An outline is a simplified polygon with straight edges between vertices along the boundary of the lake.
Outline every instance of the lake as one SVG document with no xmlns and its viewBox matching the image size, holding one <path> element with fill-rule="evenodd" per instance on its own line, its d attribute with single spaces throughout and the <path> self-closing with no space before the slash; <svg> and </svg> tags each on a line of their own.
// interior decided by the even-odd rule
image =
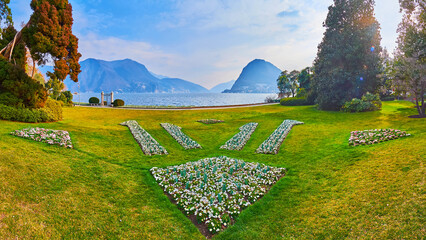
<svg viewBox="0 0 426 240">
<path fill-rule="evenodd" d="M 123 99 L 126 105 L 158 106 L 212 106 L 233 105 L 263 103 L 267 97 L 275 97 L 278 95 L 271 93 L 199 93 L 114 93 L 114 99 Z M 89 97 L 96 97 L 101 99 L 101 93 L 81 93 L 79 97 L 78 94 L 74 95 L 73 102 L 84 102 L 88 103 Z"/>
</svg>

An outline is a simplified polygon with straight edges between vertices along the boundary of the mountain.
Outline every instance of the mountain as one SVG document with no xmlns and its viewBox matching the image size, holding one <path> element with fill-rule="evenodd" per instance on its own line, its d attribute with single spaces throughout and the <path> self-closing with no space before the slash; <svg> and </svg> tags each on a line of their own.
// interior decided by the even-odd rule
<svg viewBox="0 0 426 240">
<path fill-rule="evenodd" d="M 276 81 L 280 74 L 281 70 L 272 64 L 264 60 L 260 59 L 255 59 L 249 63 L 246 67 L 244 67 L 241 73 L 236 81 L 233 85 L 231 89 L 224 92 L 239 93 L 277 93 L 277 85 Z"/>
<path fill-rule="evenodd" d="M 79 74 L 80 92 L 108 92 L 112 91 L 125 92 L 158 93 L 180 93 L 203 92 L 209 92 L 206 88 L 191 82 L 175 78 L 166 78 L 160 79 L 152 75 L 144 65 L 130 59 L 119 60 L 115 61 L 107 61 L 90 58 L 80 62 L 81 69 L 81 73 Z M 74 92 L 78 92 L 78 83 L 76 83 L 67 78 L 64 83 L 69 91 Z M 52 71 L 52 67 L 50 66 L 40 68 L 42 72 Z"/>
<path fill-rule="evenodd" d="M 221 83 L 215 86 L 209 90 L 210 92 L 215 93 L 220 93 L 227 89 L 231 89 L 231 88 L 235 82 L 235 80 L 231 80 L 231 81 L 223 83 Z"/>
</svg>

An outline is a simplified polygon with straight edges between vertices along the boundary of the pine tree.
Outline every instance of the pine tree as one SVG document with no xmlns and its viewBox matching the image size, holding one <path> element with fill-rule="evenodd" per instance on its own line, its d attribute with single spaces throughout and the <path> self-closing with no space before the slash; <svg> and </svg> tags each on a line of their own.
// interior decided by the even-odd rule
<svg viewBox="0 0 426 240">
<path fill-rule="evenodd" d="M 339 110 L 344 103 L 353 98 L 359 98 L 367 92 L 375 92 L 379 86 L 380 80 L 377 76 L 380 70 L 380 59 L 379 55 L 381 50 L 380 41 L 379 24 L 374 16 L 374 0 L 334 0 L 334 4 L 330 6 L 326 20 L 323 25 L 326 29 L 322 42 L 319 44 L 317 56 L 314 62 L 315 73 L 311 83 L 317 97 L 316 100 L 320 109 L 329 110 Z"/>
</svg>

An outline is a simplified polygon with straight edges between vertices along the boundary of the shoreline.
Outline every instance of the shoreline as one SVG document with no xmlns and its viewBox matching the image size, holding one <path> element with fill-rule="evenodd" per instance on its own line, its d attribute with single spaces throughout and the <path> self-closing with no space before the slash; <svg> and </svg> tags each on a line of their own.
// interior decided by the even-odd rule
<svg viewBox="0 0 426 240">
<path fill-rule="evenodd" d="M 166 107 L 168 108 L 162 107 L 154 108 L 145 107 L 141 106 L 141 107 L 134 106 L 136 107 L 120 107 L 100 106 L 75 105 L 75 107 L 79 107 L 98 108 L 121 109 L 130 110 L 198 110 L 219 109 L 240 108 L 249 107 L 264 106 L 271 105 L 275 105 L 280 103 L 255 103 L 253 104 L 244 104 L 232 105 L 210 106 L 202 106 L 176 107 Z"/>
</svg>

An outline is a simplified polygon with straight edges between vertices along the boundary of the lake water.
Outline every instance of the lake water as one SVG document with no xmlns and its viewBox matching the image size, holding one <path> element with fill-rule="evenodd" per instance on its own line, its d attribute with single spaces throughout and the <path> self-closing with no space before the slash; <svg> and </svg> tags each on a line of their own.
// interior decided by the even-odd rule
<svg viewBox="0 0 426 240">
<path fill-rule="evenodd" d="M 114 99 L 123 99 L 126 105 L 158 106 L 212 106 L 233 105 L 263 103 L 267 97 L 276 97 L 276 94 L 266 93 L 267 94 L 251 93 L 114 93 Z M 81 93 L 80 96 L 74 94 L 73 101 L 76 102 L 84 102 L 88 103 L 89 97 L 96 97 L 101 99 L 101 93 Z"/>
</svg>

